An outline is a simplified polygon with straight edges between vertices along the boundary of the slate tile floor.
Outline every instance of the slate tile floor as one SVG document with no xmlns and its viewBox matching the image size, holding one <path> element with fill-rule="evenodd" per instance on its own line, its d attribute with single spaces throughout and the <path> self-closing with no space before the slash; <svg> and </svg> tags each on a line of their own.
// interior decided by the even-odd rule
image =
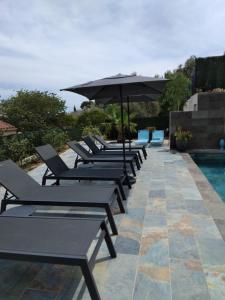
<svg viewBox="0 0 225 300">
<path fill-rule="evenodd" d="M 150 300 L 186 300 L 190 299 L 207 300 L 220 300 L 225 299 L 225 243 L 214 221 L 187 165 L 187 161 L 179 154 L 172 154 L 165 148 L 148 148 L 149 155 L 137 177 L 137 182 L 129 194 L 129 198 L 126 204 L 128 212 L 124 215 L 115 215 L 119 230 L 119 236 L 113 238 L 118 255 L 116 259 L 109 259 L 105 244 L 101 247 L 97 263 L 94 270 L 94 275 L 102 299 L 109 300 Z M 78 268 L 44 264 L 17 262 L 0 260 L 0 300 L 10 299 L 29 300 L 65 300 L 70 299 L 89 300 L 90 298 Z M 39 182 L 45 169 L 42 165 L 29 173 Z M 73 166 L 74 155 L 70 150 L 62 154 L 68 165 Z M 217 222 L 222 228 L 225 223 L 221 219 Z"/>
</svg>

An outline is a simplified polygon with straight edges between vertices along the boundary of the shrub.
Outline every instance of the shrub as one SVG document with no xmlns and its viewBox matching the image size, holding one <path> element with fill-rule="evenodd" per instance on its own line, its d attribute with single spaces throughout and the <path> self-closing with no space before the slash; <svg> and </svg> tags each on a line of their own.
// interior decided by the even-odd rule
<svg viewBox="0 0 225 300">
<path fill-rule="evenodd" d="M 27 156 L 32 153 L 33 147 L 33 146 L 28 139 L 24 138 L 21 138 L 17 136 L 14 136 L 13 138 L 6 140 L 4 144 L 4 149 L 3 154 L 4 156 L 4 150 L 6 154 L 7 152 L 7 158 L 9 158 L 16 162 L 19 162 L 20 165 L 22 165 L 22 160 Z"/>
<path fill-rule="evenodd" d="M 82 137 L 89 135 L 101 135 L 101 133 L 98 127 L 95 127 L 90 125 L 85 127 L 84 128 L 82 133 Z"/>
<path fill-rule="evenodd" d="M 55 148 L 58 150 L 61 150 L 64 146 L 65 144 L 68 140 L 69 139 L 67 134 L 63 131 L 55 130 L 49 130 L 43 135 L 42 139 L 42 143 L 45 144 L 50 144 Z"/>
<path fill-rule="evenodd" d="M 190 131 L 186 130 L 184 130 L 180 127 L 179 126 L 176 130 L 175 135 L 177 141 L 190 141 L 192 139 L 192 135 Z"/>
</svg>

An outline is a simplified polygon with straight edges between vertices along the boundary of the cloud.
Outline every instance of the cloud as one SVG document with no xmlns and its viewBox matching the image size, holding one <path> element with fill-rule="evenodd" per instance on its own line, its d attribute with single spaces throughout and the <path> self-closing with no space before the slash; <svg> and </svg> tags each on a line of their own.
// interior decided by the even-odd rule
<svg viewBox="0 0 225 300">
<path fill-rule="evenodd" d="M 200 0 L 193 2 L 186 0 L 141 0 L 137 2 L 126 0 L 115 1 L 111 0 L 84 0 L 80 1 L 58 0 L 35 0 L 31 2 L 24 0 L 17 1 L 9 0 L 0 0 L 0 94 L 5 97 L 14 91 L 23 88 L 29 89 L 48 90 L 56 93 L 66 100 L 68 106 L 70 110 L 75 103 L 78 107 L 83 98 L 78 95 L 67 92 L 59 92 L 59 89 L 91 80 L 119 73 L 130 73 L 134 71 L 140 74 L 146 75 L 163 74 L 166 70 L 175 68 L 178 64 L 183 63 L 191 55 L 201 56 L 218 55 L 223 54 L 224 50 L 222 30 L 225 26 L 225 0 Z"/>
</svg>

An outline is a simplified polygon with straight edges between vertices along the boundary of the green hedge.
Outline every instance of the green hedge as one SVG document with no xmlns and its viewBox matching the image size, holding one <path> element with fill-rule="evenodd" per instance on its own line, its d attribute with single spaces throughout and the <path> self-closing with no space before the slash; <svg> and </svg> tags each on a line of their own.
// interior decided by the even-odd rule
<svg viewBox="0 0 225 300">
<path fill-rule="evenodd" d="M 196 88 L 204 91 L 211 90 L 217 88 L 225 88 L 225 55 L 221 56 L 219 56 L 203 58 L 197 58 L 196 61 L 196 75 L 195 73 L 196 79 L 195 77 Z"/>
<path fill-rule="evenodd" d="M 169 128 L 169 116 L 156 116 L 158 117 L 142 118 L 138 118 L 134 119 L 134 122 L 137 123 L 137 130 L 143 129 L 149 127 L 154 127 L 157 129 L 164 129 Z"/>
</svg>

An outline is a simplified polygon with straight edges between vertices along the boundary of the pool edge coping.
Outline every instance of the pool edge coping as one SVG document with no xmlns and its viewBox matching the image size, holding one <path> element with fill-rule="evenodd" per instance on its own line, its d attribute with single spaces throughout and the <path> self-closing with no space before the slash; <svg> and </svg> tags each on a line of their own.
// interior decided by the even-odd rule
<svg viewBox="0 0 225 300">
<path fill-rule="evenodd" d="M 225 241 L 225 204 L 221 198 L 218 194 L 214 189 L 208 180 L 194 161 L 189 153 L 181 153 L 182 157 L 186 163 L 187 167 L 193 178 L 202 197 L 204 202 L 218 229 L 224 241 Z"/>
</svg>

